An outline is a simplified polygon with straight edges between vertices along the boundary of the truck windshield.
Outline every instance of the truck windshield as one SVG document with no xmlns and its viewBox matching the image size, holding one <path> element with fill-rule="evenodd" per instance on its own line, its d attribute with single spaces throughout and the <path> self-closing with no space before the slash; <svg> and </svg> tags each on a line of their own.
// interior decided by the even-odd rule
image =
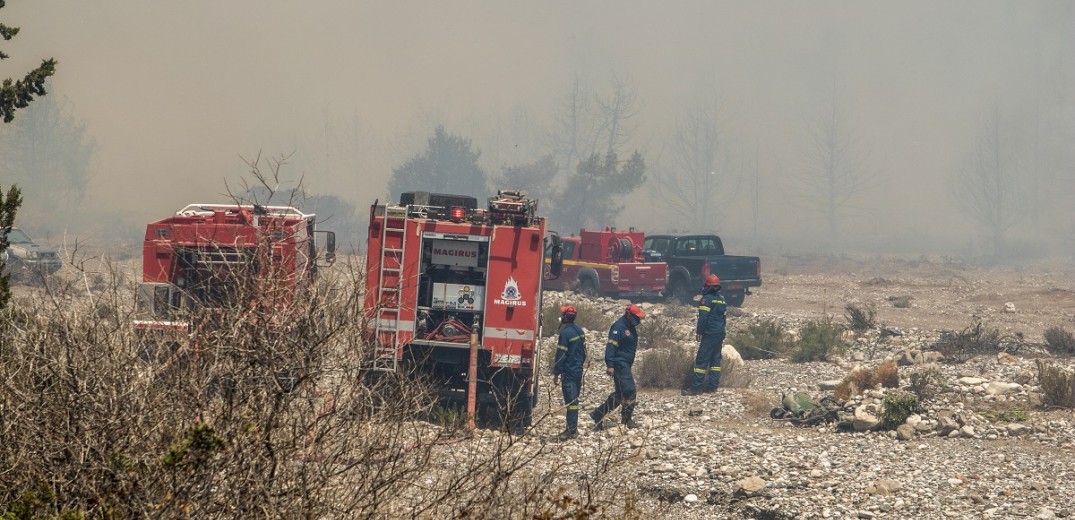
<svg viewBox="0 0 1075 520">
<path fill-rule="evenodd" d="M 7 235 L 7 241 L 11 244 L 29 244 L 33 242 L 25 233 L 18 229 L 12 228 Z"/>
</svg>

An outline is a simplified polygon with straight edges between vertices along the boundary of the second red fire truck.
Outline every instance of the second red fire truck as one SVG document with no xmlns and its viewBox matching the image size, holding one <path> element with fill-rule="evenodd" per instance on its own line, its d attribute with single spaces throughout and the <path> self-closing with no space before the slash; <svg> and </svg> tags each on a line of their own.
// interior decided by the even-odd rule
<svg viewBox="0 0 1075 520">
<path fill-rule="evenodd" d="M 554 243 L 552 251 L 558 251 L 556 236 L 546 238 L 546 221 L 536 213 L 538 203 L 517 192 L 502 191 L 490 198 L 486 208 L 478 208 L 475 197 L 409 192 L 402 195 L 400 202 L 376 203 L 372 206 L 368 238 L 366 310 L 374 343 L 373 367 L 379 371 L 414 370 L 432 377 L 447 396 L 466 397 L 495 410 L 503 424 L 516 427 L 529 425 L 536 398 L 538 352 L 544 263 L 547 240 Z M 559 258 L 555 258 L 553 270 L 559 271 Z"/>
</svg>

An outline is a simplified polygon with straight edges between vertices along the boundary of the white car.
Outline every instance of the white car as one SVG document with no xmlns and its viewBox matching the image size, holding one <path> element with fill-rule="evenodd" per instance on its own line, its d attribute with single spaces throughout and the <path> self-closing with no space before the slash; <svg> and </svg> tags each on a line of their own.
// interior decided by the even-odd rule
<svg viewBox="0 0 1075 520">
<path fill-rule="evenodd" d="M 56 250 L 50 247 L 38 245 L 24 232 L 17 228 L 12 228 L 7 235 L 8 247 L 4 253 L 6 270 L 25 269 L 41 272 L 54 273 L 62 267 L 62 262 Z"/>
</svg>

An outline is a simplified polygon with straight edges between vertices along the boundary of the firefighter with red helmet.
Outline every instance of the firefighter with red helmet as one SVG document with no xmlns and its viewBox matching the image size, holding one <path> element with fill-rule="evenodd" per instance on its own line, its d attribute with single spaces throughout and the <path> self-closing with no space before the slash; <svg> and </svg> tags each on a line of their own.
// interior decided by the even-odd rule
<svg viewBox="0 0 1075 520">
<path fill-rule="evenodd" d="M 613 377 L 614 389 L 605 402 L 589 415 L 595 421 L 598 430 L 603 429 L 605 416 L 621 405 L 621 422 L 628 428 L 642 427 L 632 417 L 636 404 L 637 387 L 633 378 L 632 369 L 636 351 L 638 338 L 636 328 L 646 315 L 637 304 L 631 304 L 626 309 L 624 315 L 611 325 L 605 350 L 606 372 Z"/>
<path fill-rule="evenodd" d="M 552 371 L 554 378 L 554 384 L 559 380 L 567 409 L 566 416 L 566 428 L 557 438 L 562 442 L 577 437 L 578 433 L 579 397 L 582 383 L 583 371 L 586 356 L 585 337 L 583 330 L 574 323 L 578 312 L 574 306 L 568 305 L 561 307 L 561 327 L 559 333 L 558 345 Z"/>
<path fill-rule="evenodd" d="M 696 331 L 700 344 L 696 357 L 691 386 L 683 391 L 683 395 L 696 395 L 705 392 L 715 392 L 718 386 L 721 374 L 721 352 L 726 333 L 726 320 L 725 315 L 727 304 L 720 292 L 720 280 L 716 274 L 709 274 L 705 280 L 698 312 Z"/>
</svg>

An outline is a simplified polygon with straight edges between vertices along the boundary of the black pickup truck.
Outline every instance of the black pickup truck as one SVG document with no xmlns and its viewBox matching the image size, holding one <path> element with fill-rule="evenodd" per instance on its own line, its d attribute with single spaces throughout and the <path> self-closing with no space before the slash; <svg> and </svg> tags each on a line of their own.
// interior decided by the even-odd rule
<svg viewBox="0 0 1075 520">
<path fill-rule="evenodd" d="M 646 235 L 642 253 L 654 261 L 662 261 L 668 263 L 668 283 L 663 295 L 689 303 L 699 294 L 705 277 L 711 274 L 717 274 L 721 281 L 722 291 L 728 303 L 733 306 L 741 306 L 750 288 L 762 285 L 759 257 L 726 255 L 720 237 L 713 235 Z"/>
</svg>

